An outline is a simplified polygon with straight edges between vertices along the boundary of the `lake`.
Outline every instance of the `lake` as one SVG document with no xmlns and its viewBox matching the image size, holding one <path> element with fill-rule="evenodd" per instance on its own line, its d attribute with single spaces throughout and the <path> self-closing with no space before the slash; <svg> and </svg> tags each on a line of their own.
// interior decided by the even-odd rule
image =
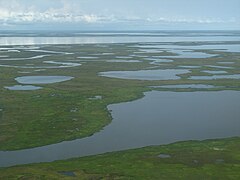
<svg viewBox="0 0 240 180">
<path fill-rule="evenodd" d="M 0 45 L 19 45 L 52 44 L 87 44 L 110 43 L 122 43 L 145 42 L 187 42 L 206 41 L 204 42 L 211 41 L 213 42 L 218 41 L 240 41 L 239 34 L 238 32 L 230 31 L 221 32 L 221 33 L 206 31 L 199 32 L 183 31 L 179 32 L 173 31 L 163 32 L 113 32 L 97 33 L 99 32 L 89 33 L 77 32 L 73 33 L 69 32 L 48 32 L 34 33 L 30 32 L 21 34 L 20 32 L 15 32 L 7 33 L 2 32 L 0 35 Z M 220 49 L 224 47 L 220 47 L 216 46 Z M 236 49 L 234 45 L 232 49 Z"/>
<path fill-rule="evenodd" d="M 239 119 L 240 115 L 240 91 L 199 92 L 169 92 L 153 91 L 146 92 L 144 97 L 138 100 L 110 105 L 108 107 L 114 120 L 101 131 L 92 136 L 71 141 L 65 141 L 60 143 L 29 149 L 14 151 L 0 151 L 0 167 L 22 164 L 40 162 L 47 162 L 57 160 L 98 154 L 102 153 L 154 145 L 165 144 L 178 141 L 193 140 L 200 140 L 214 138 L 219 138 L 236 136 L 240 136 L 240 123 Z"/>
<path fill-rule="evenodd" d="M 113 78 L 128 79 L 147 80 L 173 80 L 180 79 L 179 75 L 178 77 L 177 75 L 189 73 L 191 71 L 184 69 L 163 69 L 165 70 L 160 69 L 158 70 L 147 70 L 129 71 L 118 71 L 100 72 L 99 75 L 100 76 Z"/>
</svg>

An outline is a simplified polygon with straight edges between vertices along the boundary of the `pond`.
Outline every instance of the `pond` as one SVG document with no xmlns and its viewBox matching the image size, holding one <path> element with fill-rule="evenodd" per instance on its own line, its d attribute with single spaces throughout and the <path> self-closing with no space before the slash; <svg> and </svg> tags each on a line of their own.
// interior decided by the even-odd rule
<svg viewBox="0 0 240 180">
<path fill-rule="evenodd" d="M 178 55 L 170 56 L 163 56 L 161 57 L 170 58 L 208 58 L 216 56 L 216 55 L 204 53 L 202 52 L 198 52 L 182 49 L 168 49 L 167 51 Z"/>
<path fill-rule="evenodd" d="M 106 62 L 110 62 L 123 63 L 138 63 L 142 61 L 137 60 L 106 60 Z"/>
<path fill-rule="evenodd" d="M 13 90 L 23 90 L 21 91 L 30 90 L 38 90 L 43 88 L 41 87 L 29 85 L 15 85 L 13 86 L 5 86 L 6 89 Z"/>
<path fill-rule="evenodd" d="M 146 93 L 144 98 L 135 101 L 109 105 L 108 109 L 113 117 L 113 121 L 101 131 L 92 136 L 71 141 L 65 141 L 60 143 L 29 149 L 14 151 L 0 151 L 0 165 L 1 167 L 27 163 L 42 162 L 47 162 L 62 159 L 92 155 L 109 152 L 154 145 L 166 144 L 178 141 L 193 140 L 200 140 L 212 138 L 220 138 L 236 136 L 240 136 L 240 123 L 239 119 L 240 115 L 240 91 L 234 91 L 200 92 L 170 92 L 152 91 Z"/>
<path fill-rule="evenodd" d="M 235 74 L 231 75 L 220 75 L 206 76 L 192 76 L 188 79 L 195 80 L 208 80 L 223 79 L 240 79 L 240 74 Z"/>
<path fill-rule="evenodd" d="M 25 84 L 49 84 L 54 83 L 61 82 L 73 79 L 73 77 L 69 76 L 23 76 L 19 77 L 15 78 L 15 79 L 18 83 Z"/>
<path fill-rule="evenodd" d="M 191 71 L 184 69 L 161 69 L 157 70 L 148 70 L 130 71 L 114 71 L 102 72 L 98 74 L 101 76 L 113 78 L 127 79 L 146 80 L 173 80 L 180 79 L 179 75 L 178 77 L 177 75 L 189 73 Z"/>
<path fill-rule="evenodd" d="M 153 88 L 178 88 L 182 89 L 189 88 L 204 89 L 212 88 L 216 88 L 216 87 L 212 85 L 200 84 L 179 84 L 175 85 L 170 85 L 154 86 L 150 86 Z"/>
<path fill-rule="evenodd" d="M 202 72 L 210 74 L 224 74 L 228 72 L 224 71 L 220 71 L 206 70 L 202 70 L 204 71 L 200 71 Z"/>
</svg>

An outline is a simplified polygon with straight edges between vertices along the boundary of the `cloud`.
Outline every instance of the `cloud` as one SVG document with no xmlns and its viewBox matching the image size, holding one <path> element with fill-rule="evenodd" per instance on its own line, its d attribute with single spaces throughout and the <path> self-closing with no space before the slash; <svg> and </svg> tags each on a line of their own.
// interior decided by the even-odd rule
<svg viewBox="0 0 240 180">
<path fill-rule="evenodd" d="M 140 16 L 142 17 L 126 14 L 122 15 L 111 13 L 113 14 L 101 14 L 101 12 L 95 13 L 91 13 L 81 10 L 80 4 L 76 4 L 76 1 L 66 0 L 58 1 L 58 6 L 44 7 L 46 8 L 40 7 L 33 3 L 27 6 L 26 3 L 21 3 L 21 1 L 15 0 L 0 0 L 0 25 L 22 24 L 53 23 L 78 23 L 93 24 L 116 23 L 132 23 L 159 24 L 175 24 L 173 23 L 190 24 L 195 23 L 200 24 L 204 24 L 227 23 L 235 23 L 236 19 L 225 20 L 213 18 L 199 18 L 177 17 L 158 17 Z"/>
</svg>

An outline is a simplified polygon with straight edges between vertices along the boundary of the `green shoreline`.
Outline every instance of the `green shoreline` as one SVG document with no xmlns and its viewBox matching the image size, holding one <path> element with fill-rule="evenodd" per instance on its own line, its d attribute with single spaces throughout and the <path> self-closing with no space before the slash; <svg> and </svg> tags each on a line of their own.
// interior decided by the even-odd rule
<svg viewBox="0 0 240 180">
<path fill-rule="evenodd" d="M 152 69 L 181 69 L 177 66 L 183 65 L 200 66 L 189 73 L 180 75 L 181 79 L 175 80 L 161 80 L 151 81 L 129 80 L 101 77 L 97 76 L 99 72 L 110 71 L 128 71 L 152 68 L 148 61 L 142 57 L 132 58 L 142 61 L 137 63 L 110 63 L 105 60 L 111 60 L 116 56 L 126 56 L 138 50 L 138 47 L 128 49 L 130 45 L 135 45 L 139 43 L 130 43 L 128 44 L 109 44 L 105 47 L 96 47 L 92 45 L 72 45 L 67 51 L 75 54 L 61 55 L 57 54 L 39 59 L 3 62 L 7 64 L 20 66 L 28 63 L 37 66 L 46 66 L 45 61 L 70 62 L 76 60 L 78 56 L 87 56 L 102 51 L 106 52 L 110 50 L 116 54 L 101 56 L 97 61 L 85 60 L 77 67 L 54 69 L 48 69 L 44 71 L 33 71 L 37 69 L 24 69 L 0 67 L 0 150 L 16 150 L 42 146 L 89 136 L 99 131 L 112 121 L 112 117 L 106 106 L 112 104 L 132 101 L 143 97 L 144 93 L 152 90 L 181 92 L 202 91 L 240 90 L 240 81 L 236 79 L 202 80 L 189 80 L 187 77 L 201 75 L 208 76 L 211 75 L 200 71 L 204 70 L 224 70 L 219 68 L 206 67 L 205 64 L 218 65 L 218 62 L 230 61 L 235 63 L 226 65 L 235 69 L 224 69 L 229 74 L 240 74 L 240 53 L 218 52 L 211 50 L 195 50 L 219 55 L 215 57 L 199 59 L 191 58 L 170 58 L 175 61 L 168 63 L 161 63 Z M 69 179 L 73 178 L 84 179 L 225 179 L 239 179 L 240 175 L 240 137 L 214 140 L 178 142 L 173 144 L 148 147 L 93 156 L 53 162 L 18 166 L 7 168 L 0 168 L 0 179 Z M 15 77 L 26 75 L 63 75 L 76 77 L 70 81 L 45 85 L 41 85 L 44 89 L 33 91 L 11 91 L 3 88 L 6 86 L 16 85 Z M 213 89 L 187 89 L 150 88 L 149 86 L 169 85 L 170 84 L 202 84 L 219 86 Z M 37 56 L 43 53 L 22 51 L 21 55 L 15 52 L 11 53 L 12 58 Z M 66 51 L 65 46 L 61 45 L 62 49 L 56 45 L 39 46 L 42 50 Z M 153 56 L 175 55 L 164 51 L 153 53 L 144 52 L 140 55 Z M 172 156 L 169 158 L 158 158 L 161 153 Z M 29 71 L 29 74 L 20 74 L 19 71 Z M 90 99 L 95 96 L 102 96 L 102 99 Z M 70 177 L 72 173 L 77 177 Z"/>
<path fill-rule="evenodd" d="M 66 160 L 57 161 L 49 163 L 42 163 L 23 165 L 7 168 L 0 168 L 0 178 L 3 179 L 203 179 L 236 180 L 240 178 L 240 137 L 210 140 L 198 141 L 188 141 L 173 143 L 168 145 L 152 146 L 136 149 L 134 149 L 91 156 Z"/>
<path fill-rule="evenodd" d="M 65 55 L 57 54 L 38 59 L 15 61 L 6 61 L 5 64 L 14 65 L 23 65 L 31 63 L 35 66 L 46 66 L 45 61 L 49 60 L 61 62 L 74 62 L 80 56 L 88 56 L 94 53 L 111 51 L 116 55 L 108 55 L 100 56 L 95 62 L 88 59 L 80 62 L 81 66 L 68 68 L 50 69 L 40 72 L 34 71 L 35 69 L 25 69 L 1 67 L 0 76 L 1 85 L 0 86 L 0 114 L 0 150 L 16 150 L 36 147 L 89 136 L 99 131 L 105 126 L 111 122 L 111 115 L 106 108 L 110 104 L 132 101 L 141 98 L 145 91 L 154 90 L 148 86 L 175 84 L 206 84 L 218 86 L 222 86 L 215 89 L 204 89 L 204 91 L 229 90 L 240 90 L 240 82 L 236 79 L 202 80 L 192 80 L 186 79 L 192 75 L 208 75 L 200 70 L 212 70 L 217 68 L 204 67 L 203 65 L 207 64 L 218 65 L 218 62 L 225 61 L 232 61 L 235 63 L 227 66 L 235 67 L 235 69 L 225 69 L 229 74 L 240 73 L 240 68 L 239 53 L 220 52 L 216 52 L 209 50 L 196 50 L 215 54 L 219 54 L 219 56 L 209 58 L 199 59 L 187 58 L 189 59 L 176 58 L 170 63 L 160 63 L 164 65 L 154 67 L 154 69 L 169 69 L 179 68 L 178 65 L 192 65 L 201 66 L 200 68 L 192 69 L 191 73 L 180 75 L 181 79 L 175 80 L 161 80 L 151 81 L 129 80 L 101 77 L 97 76 L 99 72 L 125 70 L 134 70 L 147 69 L 152 67 L 149 62 L 142 57 L 132 58 L 142 61 L 138 63 L 110 63 L 105 61 L 113 59 L 116 56 L 128 56 L 139 49 L 136 47 L 128 47 L 136 43 L 131 43 L 127 44 L 107 44 L 107 47 L 97 47 L 93 45 L 72 45 L 70 49 L 65 49 L 63 44 L 61 47 L 54 45 L 39 46 L 44 50 L 61 51 L 75 53 Z M 16 76 L 25 76 L 18 71 L 29 71 L 28 75 L 53 75 L 72 76 L 76 78 L 65 82 L 45 85 L 41 85 L 44 89 L 33 91 L 12 91 L 4 89 L 4 86 L 9 86 L 17 84 L 14 79 Z M 43 53 L 22 51 L 22 53 L 11 52 L 11 57 L 28 57 L 40 55 Z M 175 55 L 164 51 L 153 53 L 144 52 L 140 55 L 153 56 L 158 56 Z M 154 89 L 164 91 L 198 91 L 201 89 L 191 89 Z M 90 98 L 96 96 L 102 96 L 102 100 L 90 100 Z M 8 53 L 1 53 L 2 56 Z"/>
</svg>

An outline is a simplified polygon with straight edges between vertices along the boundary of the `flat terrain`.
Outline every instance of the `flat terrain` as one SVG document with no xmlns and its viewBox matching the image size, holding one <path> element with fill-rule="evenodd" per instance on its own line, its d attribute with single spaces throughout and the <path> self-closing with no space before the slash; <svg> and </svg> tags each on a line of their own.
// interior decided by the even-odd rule
<svg viewBox="0 0 240 180">
<path fill-rule="evenodd" d="M 201 49 L 191 51 L 196 52 L 208 53 L 215 56 L 207 58 L 178 58 L 176 54 L 160 48 L 152 51 L 153 48 L 145 48 L 145 43 L 130 43 L 128 44 L 64 45 L 18 46 L 6 46 L 7 50 L 1 50 L 0 64 L 6 67 L 0 67 L 0 134 L 0 150 L 12 150 L 30 148 L 88 136 L 98 131 L 111 122 L 111 115 L 107 109 L 107 105 L 121 102 L 130 101 L 142 97 L 144 92 L 155 89 L 149 86 L 155 86 L 173 84 L 203 84 L 217 86 L 213 89 L 207 88 L 203 91 L 230 90 L 240 90 L 240 79 L 193 80 L 189 79 L 190 76 L 211 76 L 211 74 L 202 71 L 226 71 L 227 75 L 240 74 L 240 64 L 239 53 Z M 121 79 L 98 76 L 98 72 L 113 71 L 124 71 L 141 70 L 164 69 L 189 69 L 189 73 L 177 75 L 182 78 L 175 80 L 161 80 L 150 81 Z M 43 89 L 32 91 L 13 91 L 3 88 L 6 86 L 11 86 L 19 84 L 13 79 L 20 76 L 71 76 L 75 78 L 71 80 L 59 83 L 40 85 Z M 68 67 L 64 68 L 59 65 L 46 63 L 46 61 L 52 61 L 66 63 L 80 63 L 82 66 Z M 173 60 L 172 62 L 164 62 L 151 64 L 156 60 L 148 60 L 147 58 L 159 59 L 160 56 L 171 56 L 171 58 L 163 58 Z M 184 91 L 194 91 L 203 89 L 194 89 L 189 88 L 179 89 L 157 88 L 159 90 Z M 188 49 L 197 44 L 185 43 L 178 43 L 177 45 L 185 46 Z M 44 57 L 30 58 L 40 55 L 49 55 Z M 187 68 L 182 66 L 196 66 L 197 68 Z M 95 96 L 101 96 L 101 99 L 94 99 Z M 236 44 L 239 42 L 228 42 L 228 44 Z M 120 60 L 114 63 L 109 60 Z M 140 62 L 132 62 L 129 60 L 137 60 Z M 219 64 L 222 63 L 231 62 L 230 64 Z M 176 45 L 176 43 L 171 43 L 171 45 Z M 157 46 L 156 42 L 153 46 Z M 205 45 L 209 43 L 204 42 Z M 8 50 L 14 49 L 15 51 Z"/>
<path fill-rule="evenodd" d="M 143 97 L 143 93 L 152 90 L 181 92 L 198 91 L 207 91 L 240 90 L 240 79 L 231 77 L 240 74 L 240 53 L 221 50 L 202 48 L 193 49 L 194 47 L 203 45 L 240 45 L 239 41 L 229 42 L 203 42 L 193 43 L 189 42 L 167 43 L 132 43 L 69 45 L 2 46 L 0 52 L 0 150 L 17 150 L 42 146 L 89 136 L 103 129 L 107 124 L 111 123 L 112 117 L 107 107 L 111 104 L 132 101 Z M 159 146 L 154 146 L 119 152 L 115 152 L 99 155 L 49 163 L 33 164 L 0 169 L 0 179 L 141 179 L 240 179 L 240 156 L 239 152 L 240 141 L 237 137 L 228 139 L 182 142 Z M 167 69 L 187 70 L 187 73 L 177 74 L 177 79 L 153 80 L 145 80 L 114 78 L 99 76 L 100 72 L 117 71 L 162 70 Z M 35 84 L 42 89 L 30 91 L 16 91 L 5 88 L 21 84 L 14 79 L 22 76 L 70 76 L 75 78 L 63 82 L 48 84 Z M 184 49 L 181 56 L 174 51 L 163 46 L 179 46 Z M 183 88 L 172 87 L 167 85 L 184 85 Z M 187 51 L 194 53 L 189 57 L 184 57 L 189 55 Z M 220 75 L 221 78 L 207 78 Z M 201 79 L 191 79 L 199 75 Z M 193 89 L 187 86 L 194 84 Z M 205 56 L 199 59 L 198 55 Z"/>
<path fill-rule="evenodd" d="M 228 138 L 230 139 L 215 140 L 195 141 L 181 142 L 167 145 L 147 147 L 139 149 L 104 154 L 100 155 L 62 161 L 58 161 L 50 163 L 46 163 L 18 166 L 4 169 L 0 169 L 0 178 L 3 179 L 71 179 L 216 179 L 221 180 L 240 179 L 240 138 Z"/>
</svg>

